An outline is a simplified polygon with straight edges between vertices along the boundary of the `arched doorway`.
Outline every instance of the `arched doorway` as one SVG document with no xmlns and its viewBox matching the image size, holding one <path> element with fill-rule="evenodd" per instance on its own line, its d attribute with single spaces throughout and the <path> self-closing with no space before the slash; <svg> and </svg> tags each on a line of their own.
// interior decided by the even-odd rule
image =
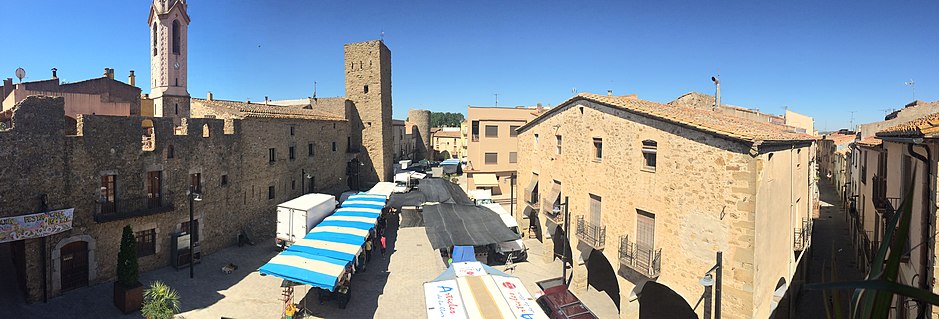
<svg viewBox="0 0 939 319">
<path fill-rule="evenodd" d="M 596 290 L 604 292 L 609 296 L 616 306 L 619 311 L 620 307 L 620 291 L 614 268 L 602 252 L 597 250 L 591 250 L 588 259 L 586 260 L 587 276 L 587 282 L 589 286 L 593 286 Z"/>
<path fill-rule="evenodd" d="M 673 319 L 698 318 L 693 309 L 683 297 L 665 285 L 652 281 L 648 281 L 640 285 L 637 285 L 633 292 L 637 295 L 640 306 L 639 311 L 639 319 L 661 319 L 666 318 Z"/>
<path fill-rule="evenodd" d="M 74 289 L 87 286 L 89 277 L 88 256 L 88 242 L 84 241 L 77 241 L 65 245 L 60 249 L 61 263 L 61 273 L 60 271 L 61 289 L 63 292 Z"/>
</svg>

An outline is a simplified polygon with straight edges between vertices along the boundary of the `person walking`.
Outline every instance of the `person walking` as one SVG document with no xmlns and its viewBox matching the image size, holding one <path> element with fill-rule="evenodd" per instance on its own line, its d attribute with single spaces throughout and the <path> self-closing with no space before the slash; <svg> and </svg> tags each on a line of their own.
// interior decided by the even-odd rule
<svg viewBox="0 0 939 319">
<path fill-rule="evenodd" d="M 386 257 L 385 256 L 386 246 L 386 237 L 383 235 L 381 235 L 380 242 L 380 249 L 382 258 Z"/>
</svg>

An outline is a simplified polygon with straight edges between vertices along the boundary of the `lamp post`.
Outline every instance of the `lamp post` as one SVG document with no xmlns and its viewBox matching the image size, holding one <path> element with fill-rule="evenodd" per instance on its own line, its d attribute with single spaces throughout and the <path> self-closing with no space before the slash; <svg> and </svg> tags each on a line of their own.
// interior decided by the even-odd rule
<svg viewBox="0 0 939 319">
<path fill-rule="evenodd" d="M 201 194 L 196 192 L 193 185 L 190 185 L 190 189 L 188 190 L 187 195 L 189 199 L 189 226 L 187 231 L 189 236 L 189 262 L 190 278 L 194 278 L 194 270 L 193 266 L 194 262 L 194 231 L 193 227 L 194 223 L 194 202 L 203 200 Z"/>
<path fill-rule="evenodd" d="M 565 207 L 564 208 L 564 237 L 562 240 L 562 281 L 566 287 L 569 283 L 567 281 L 567 262 L 566 257 L 570 248 L 568 243 L 569 223 L 568 197 L 565 195 L 564 202 L 559 205 L 554 207 L 553 211 L 556 215 L 561 213 L 561 206 Z"/>
<path fill-rule="evenodd" d="M 304 169 L 301 169 L 301 195 L 303 195 L 307 194 L 305 190 L 305 183 L 306 185 L 308 179 L 312 179 L 312 175 L 307 173 L 306 173 Z M 310 192 L 313 192 L 312 185 L 311 186 Z"/>
<path fill-rule="evenodd" d="M 699 282 L 705 289 L 704 297 L 705 301 L 704 306 L 704 319 L 711 319 L 711 287 L 715 285 L 714 292 L 714 319 L 720 319 L 721 307 L 721 296 L 722 274 L 722 252 L 718 251 L 716 254 L 716 264 L 708 271 L 705 274 Z"/>
<path fill-rule="evenodd" d="M 515 216 L 514 214 L 515 200 L 515 189 L 516 175 L 514 172 L 511 174 L 510 181 L 510 216 Z"/>
</svg>

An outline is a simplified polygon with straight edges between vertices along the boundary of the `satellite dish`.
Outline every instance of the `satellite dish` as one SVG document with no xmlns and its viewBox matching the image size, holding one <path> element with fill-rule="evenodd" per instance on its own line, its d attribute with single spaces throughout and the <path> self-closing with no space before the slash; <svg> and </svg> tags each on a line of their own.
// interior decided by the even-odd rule
<svg viewBox="0 0 939 319">
<path fill-rule="evenodd" d="M 15 72 L 16 77 L 18 78 L 21 83 L 24 77 L 25 79 L 26 73 L 24 69 L 20 67 L 21 68 L 17 68 Z"/>
</svg>

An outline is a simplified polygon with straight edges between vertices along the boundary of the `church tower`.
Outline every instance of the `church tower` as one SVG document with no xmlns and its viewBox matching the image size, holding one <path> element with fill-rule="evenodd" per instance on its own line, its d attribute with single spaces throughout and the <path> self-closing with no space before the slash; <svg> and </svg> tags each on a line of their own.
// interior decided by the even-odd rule
<svg viewBox="0 0 939 319">
<path fill-rule="evenodd" d="M 150 30 L 151 78 L 151 87 L 150 96 L 154 101 L 154 117 L 174 117 L 179 124 L 179 118 L 190 118 L 190 96 L 187 89 L 187 43 L 187 34 L 190 19 L 187 13 L 187 5 L 185 0 L 153 0 L 148 20 Z"/>
<path fill-rule="evenodd" d="M 381 40 L 346 44 L 344 48 L 346 98 L 352 102 L 354 109 L 352 123 L 353 139 L 361 141 L 363 155 L 358 158 L 365 167 L 360 173 L 363 184 L 368 185 L 382 181 L 392 181 L 393 170 L 392 166 L 393 156 L 391 64 L 391 53 Z M 361 132 L 361 136 L 355 136 L 357 132 Z"/>
</svg>

